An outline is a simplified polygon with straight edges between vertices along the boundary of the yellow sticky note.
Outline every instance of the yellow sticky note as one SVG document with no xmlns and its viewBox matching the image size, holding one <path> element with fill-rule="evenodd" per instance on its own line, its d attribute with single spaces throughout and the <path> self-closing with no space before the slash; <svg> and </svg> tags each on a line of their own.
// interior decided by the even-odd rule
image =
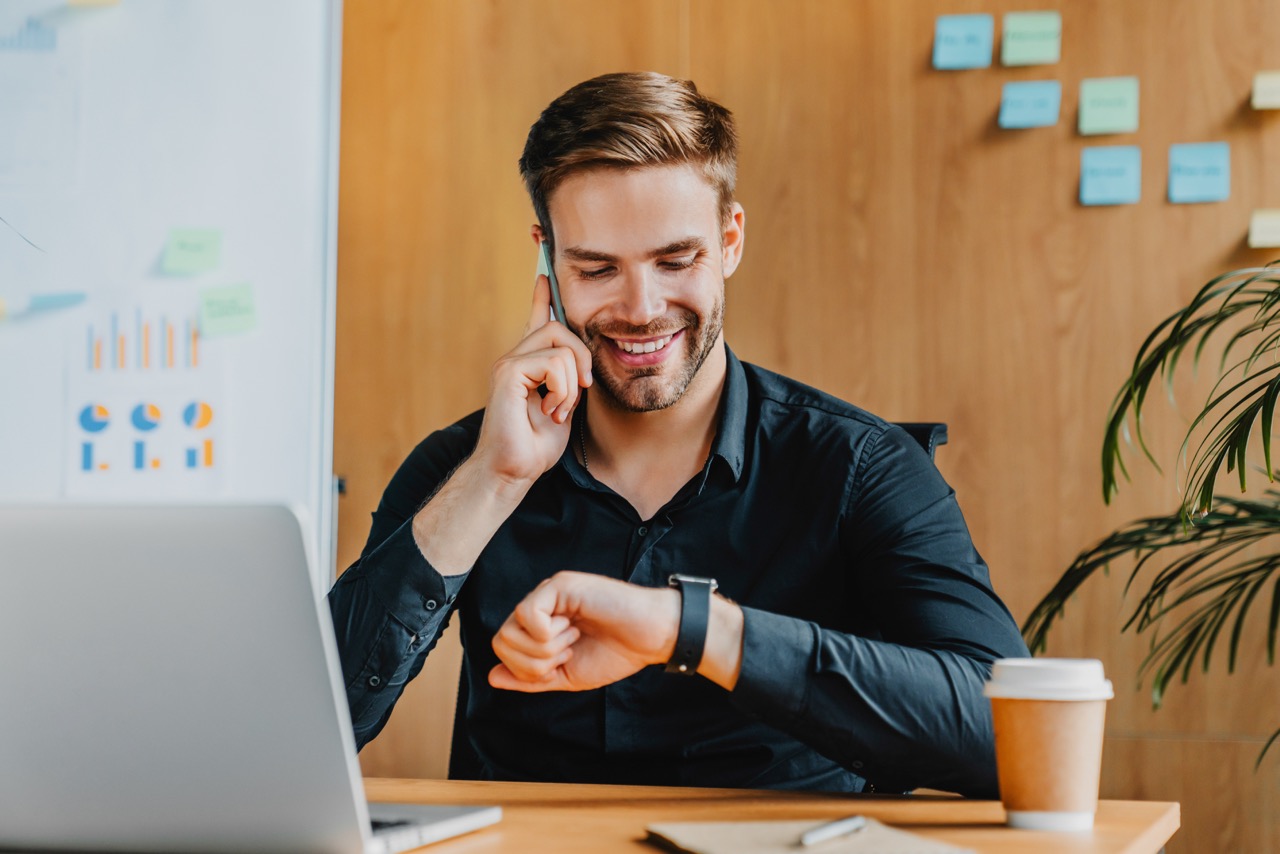
<svg viewBox="0 0 1280 854">
<path fill-rule="evenodd" d="M 1254 211 L 1251 218 L 1248 239 L 1249 248 L 1269 248 L 1280 247 L 1280 209 L 1260 209 Z"/>
<path fill-rule="evenodd" d="M 207 338 L 249 331 L 256 326 L 256 309 L 252 285 L 242 284 L 206 289 L 200 292 L 200 315 L 199 324 L 200 334 Z"/>
<path fill-rule="evenodd" d="M 1259 72 L 1255 75 L 1252 92 L 1251 104 L 1254 109 L 1280 109 L 1280 71 Z"/>
</svg>

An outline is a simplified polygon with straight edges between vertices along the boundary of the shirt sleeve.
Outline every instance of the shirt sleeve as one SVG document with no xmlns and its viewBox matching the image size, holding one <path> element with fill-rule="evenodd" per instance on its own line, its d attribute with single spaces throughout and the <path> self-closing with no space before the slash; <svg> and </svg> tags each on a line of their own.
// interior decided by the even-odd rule
<svg viewBox="0 0 1280 854">
<path fill-rule="evenodd" d="M 476 438 L 463 422 L 429 436 L 412 451 L 393 477 L 375 511 L 370 535 L 359 559 L 340 576 L 328 595 L 357 748 L 361 748 L 380 733 L 408 682 L 417 676 L 446 626 L 467 575 L 443 576 L 424 558 L 413 537 L 412 518 L 470 451 Z"/>
<path fill-rule="evenodd" d="M 1012 617 L 991 587 L 987 567 L 974 547 L 954 495 L 925 453 L 900 428 L 890 427 L 869 440 L 852 475 L 839 537 L 857 595 L 869 597 L 878 620 L 876 636 L 848 634 L 795 618 L 744 607 L 743 660 L 734 702 L 867 779 L 880 791 L 904 791 L 925 785 L 982 798 L 998 795 L 991 711 L 981 689 L 995 659 L 1030 655 Z"/>
</svg>

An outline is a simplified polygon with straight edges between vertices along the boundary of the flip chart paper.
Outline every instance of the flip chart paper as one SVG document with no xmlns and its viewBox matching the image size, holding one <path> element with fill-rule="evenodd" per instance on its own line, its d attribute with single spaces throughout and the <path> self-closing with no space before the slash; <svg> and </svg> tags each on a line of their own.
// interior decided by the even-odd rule
<svg viewBox="0 0 1280 854">
<path fill-rule="evenodd" d="M 1254 79 L 1251 101 L 1252 109 L 1280 109 L 1280 71 L 1257 72 Z"/>
<path fill-rule="evenodd" d="M 1230 194 L 1230 145 L 1224 142 L 1175 145 L 1170 145 L 1168 197 L 1171 203 L 1193 203 L 1222 201 L 1228 199 Z"/>
<path fill-rule="evenodd" d="M 257 323 L 255 303 L 252 286 L 247 284 L 204 289 L 200 295 L 200 332 L 205 338 L 240 333 L 253 329 Z"/>
<path fill-rule="evenodd" d="M 994 38 L 994 18 L 987 14 L 945 15 L 936 18 L 933 58 L 933 65 L 936 69 L 949 70 L 982 68 L 991 66 Z"/>
<path fill-rule="evenodd" d="M 1059 62 L 1061 51 L 1061 14 L 1055 11 L 1045 12 L 1020 12 L 1008 13 L 1004 16 L 1002 34 L 1002 63 L 1006 66 L 1019 66 L 1053 64 Z"/>
<path fill-rule="evenodd" d="M 180 229 L 171 231 L 162 260 L 162 271 L 169 275 L 189 275 L 211 271 L 217 268 L 220 260 L 221 232 L 213 229 Z"/>
<path fill-rule="evenodd" d="M 1029 81 L 1025 82 L 1010 82 L 1004 84 L 998 121 L 999 127 L 1007 129 L 1017 129 L 1052 126 L 1058 122 L 1061 98 L 1061 85 L 1059 81 Z"/>
<path fill-rule="evenodd" d="M 1271 248 L 1280 247 L 1280 209 L 1260 209 L 1254 211 L 1251 218 L 1248 240 L 1249 248 Z"/>
<path fill-rule="evenodd" d="M 1081 84 L 1079 115 L 1079 133 L 1085 135 L 1135 132 L 1139 126 L 1139 82 L 1137 77 L 1084 79 Z"/>
<path fill-rule="evenodd" d="M 1110 146 L 1106 147 L 1089 147 L 1082 150 L 1080 195 L 1080 202 L 1084 205 L 1112 205 L 1137 203 L 1140 199 L 1141 181 L 1141 152 L 1137 146 Z"/>
</svg>

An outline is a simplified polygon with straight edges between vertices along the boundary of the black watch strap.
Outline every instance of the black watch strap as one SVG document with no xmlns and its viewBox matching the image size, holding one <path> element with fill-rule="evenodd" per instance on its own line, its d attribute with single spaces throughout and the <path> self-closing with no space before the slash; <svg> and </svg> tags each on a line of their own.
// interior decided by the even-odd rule
<svg viewBox="0 0 1280 854">
<path fill-rule="evenodd" d="M 678 574 L 672 574 L 669 578 L 669 585 L 680 589 L 682 605 L 677 639 L 674 652 L 665 668 L 667 672 L 695 675 L 703 656 L 708 629 L 712 593 L 717 589 L 719 583 L 714 579 Z"/>
</svg>

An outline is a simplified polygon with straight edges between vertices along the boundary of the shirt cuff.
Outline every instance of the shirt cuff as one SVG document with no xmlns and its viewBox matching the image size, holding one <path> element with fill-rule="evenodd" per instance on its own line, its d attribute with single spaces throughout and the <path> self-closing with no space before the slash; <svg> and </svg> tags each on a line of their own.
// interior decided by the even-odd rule
<svg viewBox="0 0 1280 854">
<path fill-rule="evenodd" d="M 741 607 L 744 616 L 742 662 L 739 677 L 733 692 L 733 698 L 764 717 L 792 720 L 804 713 L 807 702 L 807 685 L 814 668 L 817 640 L 817 627 L 809 622 L 747 607 Z"/>
<path fill-rule="evenodd" d="M 415 541 L 411 517 L 361 561 L 361 570 L 378 600 L 397 621 L 416 631 L 438 620 L 453 604 L 468 574 L 444 577 L 423 556 Z"/>
</svg>

